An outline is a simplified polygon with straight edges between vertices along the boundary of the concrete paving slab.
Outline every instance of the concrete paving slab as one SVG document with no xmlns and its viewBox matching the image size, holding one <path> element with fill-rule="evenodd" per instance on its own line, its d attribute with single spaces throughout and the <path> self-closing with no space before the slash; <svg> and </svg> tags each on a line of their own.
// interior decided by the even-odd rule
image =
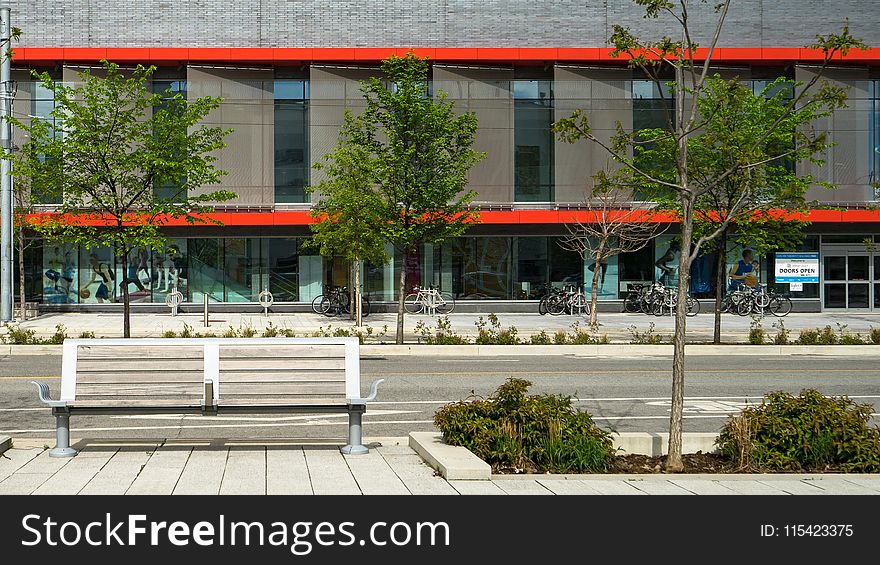
<svg viewBox="0 0 880 565">
<path fill-rule="evenodd" d="M 372 449 L 369 453 L 361 455 L 351 455 L 343 456 L 348 464 L 349 468 L 363 495 L 405 495 L 412 494 L 378 451 L 378 449 Z"/>
<path fill-rule="evenodd" d="M 693 493 L 671 482 L 666 478 L 647 478 L 647 479 L 627 481 L 627 484 L 649 495 L 693 495 Z"/>
<path fill-rule="evenodd" d="M 45 450 L 15 472 L 17 474 L 35 473 L 42 474 L 48 473 L 53 474 L 58 471 L 71 461 L 74 458 L 54 458 L 49 456 L 49 450 Z"/>
<path fill-rule="evenodd" d="M 173 490 L 173 495 L 187 495 L 208 494 L 215 495 L 219 493 L 227 461 L 228 449 L 213 447 L 200 447 L 194 447 Z"/>
<path fill-rule="evenodd" d="M 505 495 L 506 493 L 493 482 L 489 481 L 457 480 L 448 481 L 450 485 L 461 495 Z"/>
<path fill-rule="evenodd" d="M 0 481 L 5 479 L 43 452 L 43 448 L 26 448 L 16 447 L 5 452 L 0 458 Z"/>
<path fill-rule="evenodd" d="M 267 495 L 314 495 L 304 452 L 301 448 L 278 446 L 267 446 L 266 457 L 266 475 Z"/>
<path fill-rule="evenodd" d="M 806 481 L 795 479 L 776 479 L 772 480 L 762 480 L 760 482 L 769 486 L 780 489 L 790 494 L 797 495 L 818 495 L 829 494 L 817 485 L 811 484 L 811 481 Z"/>
<path fill-rule="evenodd" d="M 13 446 L 13 442 L 11 437 L 7 435 L 0 434 L 0 456 L 2 454 Z"/>
<path fill-rule="evenodd" d="M 303 448 L 312 483 L 312 487 L 316 495 L 354 495 L 361 494 L 361 490 L 355 480 L 347 463 L 337 448 L 318 448 L 310 446 Z"/>
<path fill-rule="evenodd" d="M 130 495 L 171 495 L 174 489 L 190 455 L 192 448 L 183 446 L 166 446 L 162 445 L 153 453 L 126 493 Z"/>
<path fill-rule="evenodd" d="M 578 480 L 552 479 L 538 479 L 537 482 L 555 494 L 560 495 L 598 495 L 603 494 L 595 485 L 595 483 Z"/>
<path fill-rule="evenodd" d="M 624 479 L 611 480 L 593 479 L 585 479 L 580 482 L 582 482 L 602 495 L 645 495 L 646 493 L 634 487 L 631 481 Z"/>
<path fill-rule="evenodd" d="M 235 447 L 230 447 L 220 488 L 220 495 L 266 495 L 266 452 L 265 447 L 260 448 L 250 447 Z"/>
<path fill-rule="evenodd" d="M 106 464 L 117 451 L 104 449 L 91 452 L 87 454 L 83 453 L 76 457 L 34 491 L 34 495 L 74 495 L 79 493 Z"/>
<path fill-rule="evenodd" d="M 851 476 L 847 476 L 845 480 L 849 482 L 869 489 L 880 493 L 880 476 L 875 475 L 873 476 L 860 476 L 855 475 Z"/>
<path fill-rule="evenodd" d="M 503 490 L 506 494 L 513 495 L 554 495 L 551 491 L 542 485 L 536 480 L 493 480 L 493 483 Z"/>
<path fill-rule="evenodd" d="M 52 473 L 16 473 L 7 478 L 0 483 L 0 495 L 27 495 L 31 494 L 52 476 Z"/>
<path fill-rule="evenodd" d="M 691 479 L 683 478 L 681 479 L 671 479 L 670 482 L 697 495 L 736 495 L 738 493 L 712 480 L 700 479 Z"/>
<path fill-rule="evenodd" d="M 124 495 L 149 459 L 151 454 L 141 448 L 121 447 L 115 454 L 78 493 L 82 495 Z"/>
<path fill-rule="evenodd" d="M 809 482 L 821 488 L 829 495 L 880 495 L 880 490 L 875 490 L 849 481 L 845 479 L 833 478 L 818 478 Z"/>
<path fill-rule="evenodd" d="M 733 480 L 723 479 L 718 481 L 718 484 L 730 489 L 739 494 L 748 495 L 788 495 L 788 493 L 780 488 L 773 487 L 758 480 Z"/>
<path fill-rule="evenodd" d="M 457 495 L 458 491 L 451 487 L 448 482 L 438 475 L 434 469 L 430 467 L 416 454 L 411 449 L 409 454 L 388 454 L 381 452 L 384 458 L 406 487 L 414 495 Z"/>
</svg>

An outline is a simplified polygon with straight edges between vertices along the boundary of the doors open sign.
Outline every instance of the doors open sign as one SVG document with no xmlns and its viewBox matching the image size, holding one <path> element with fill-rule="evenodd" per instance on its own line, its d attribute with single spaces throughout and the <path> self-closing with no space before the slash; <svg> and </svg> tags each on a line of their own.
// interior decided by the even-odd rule
<svg viewBox="0 0 880 565">
<path fill-rule="evenodd" d="M 776 253 L 775 260 L 775 283 L 819 283 L 819 253 Z"/>
</svg>

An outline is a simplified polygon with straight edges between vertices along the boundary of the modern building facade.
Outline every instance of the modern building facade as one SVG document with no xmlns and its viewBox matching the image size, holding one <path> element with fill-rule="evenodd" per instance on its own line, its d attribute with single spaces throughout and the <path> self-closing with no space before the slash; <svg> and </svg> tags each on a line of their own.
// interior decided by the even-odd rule
<svg viewBox="0 0 880 565">
<path fill-rule="evenodd" d="M 651 38 L 674 29 L 663 20 L 646 20 L 633 2 L 422 0 L 193 2 L 157 1 L 119 2 L 23 0 L 10 2 L 14 24 L 24 31 L 12 61 L 17 90 L 14 111 L 18 118 L 47 115 L 54 101 L 28 74 L 30 69 L 48 71 L 60 81 L 76 82 L 78 72 L 105 58 L 123 65 L 156 64 L 153 89 L 185 93 L 186 97 L 221 96 L 225 100 L 207 121 L 234 130 L 217 164 L 229 172 L 220 186 L 239 195 L 216 210 L 224 226 L 168 226 L 172 250 L 143 250 L 130 259 L 145 289 L 130 287 L 135 302 L 160 305 L 171 288 L 181 290 L 189 301 L 200 302 L 205 294 L 226 303 L 255 302 L 260 291 L 268 287 L 277 303 L 306 304 L 328 284 L 348 284 L 348 269 L 344 262 L 317 257 L 304 246 L 309 234 L 308 208 L 320 197 L 305 190 L 321 178 L 311 166 L 333 147 L 345 110 L 364 106 L 359 81 L 376 74 L 381 59 L 411 49 L 430 58 L 432 89 L 446 91 L 459 109 L 475 112 L 479 121 L 476 148 L 488 155 L 469 175 L 482 219 L 466 236 L 423 248 L 416 257 L 394 256 L 389 264 L 364 267 L 365 289 L 375 301 L 392 300 L 401 268 L 413 284 L 433 284 L 485 310 L 529 308 L 545 286 L 590 281 L 596 266 L 558 245 L 576 216 L 590 177 L 610 164 L 602 149 L 586 142 L 569 145 L 552 135 L 550 124 L 581 107 L 601 135 L 610 136 L 617 122 L 627 129 L 663 124 L 655 86 L 611 56 L 606 41 L 616 23 Z M 827 152 L 825 166 L 796 165 L 838 188 L 832 191 L 816 186 L 808 196 L 824 206 L 811 212 L 809 233 L 798 251 L 820 254 L 820 280 L 795 290 L 775 281 L 775 256 L 761 257 L 761 280 L 791 291 L 800 309 L 880 310 L 880 254 L 864 240 L 880 243 L 880 219 L 873 187 L 880 169 L 880 48 L 872 48 L 836 61 L 827 78 L 848 88 L 848 106 L 820 125 L 837 144 Z M 837 32 L 848 19 L 852 34 L 880 47 L 880 18 L 873 1 L 734 0 L 713 64 L 718 73 L 745 81 L 757 89 L 779 76 L 808 81 L 821 57 L 805 47 L 820 34 Z M 123 278 L 110 250 L 37 243 L 26 254 L 29 298 L 65 309 L 113 302 Z M 629 284 L 656 281 L 662 272 L 656 265 L 675 237 L 675 225 L 640 252 L 614 257 L 599 267 L 600 298 L 614 308 Z M 713 293 L 712 255 L 695 264 L 691 290 L 701 297 Z M 716 21 L 710 5 L 693 6 L 694 33 L 705 45 Z M 735 264 L 742 250 L 733 250 L 727 262 Z"/>
</svg>

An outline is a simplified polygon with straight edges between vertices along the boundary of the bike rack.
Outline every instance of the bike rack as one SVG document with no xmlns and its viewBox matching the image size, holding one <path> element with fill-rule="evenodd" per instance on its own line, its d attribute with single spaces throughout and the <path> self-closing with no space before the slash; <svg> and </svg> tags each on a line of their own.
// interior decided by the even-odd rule
<svg viewBox="0 0 880 565">
<path fill-rule="evenodd" d="M 183 296 L 181 292 L 175 289 L 168 293 L 165 298 L 165 303 L 171 310 L 171 316 L 175 318 L 178 314 L 178 309 L 179 305 L 183 302 Z"/>
<path fill-rule="evenodd" d="M 268 289 L 265 289 L 259 293 L 258 301 L 264 310 L 264 316 L 268 317 L 269 314 L 268 309 L 272 306 L 274 302 L 274 298 L 272 294 Z"/>
</svg>

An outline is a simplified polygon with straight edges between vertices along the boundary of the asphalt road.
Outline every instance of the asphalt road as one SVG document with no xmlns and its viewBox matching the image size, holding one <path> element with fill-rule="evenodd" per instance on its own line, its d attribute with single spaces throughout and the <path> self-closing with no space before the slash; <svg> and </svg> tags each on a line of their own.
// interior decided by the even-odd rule
<svg viewBox="0 0 880 565">
<path fill-rule="evenodd" d="M 479 358 L 406 356 L 362 359 L 362 386 L 365 394 L 372 379 L 385 378 L 377 402 L 371 404 L 365 418 L 366 437 L 404 436 L 411 431 L 431 430 L 433 412 L 443 404 L 473 395 L 487 396 L 509 376 L 533 381 L 532 392 L 569 394 L 577 398 L 577 406 L 591 413 L 601 426 L 619 431 L 665 431 L 668 427 L 671 362 L 668 357 L 599 358 L 568 356 L 483 357 Z M 687 362 L 685 431 L 718 431 L 729 414 L 736 413 L 746 404 L 760 402 L 763 393 L 773 390 L 799 391 L 810 386 L 826 394 L 845 395 L 874 406 L 874 423 L 880 423 L 880 360 L 872 357 L 853 358 L 803 355 L 787 357 L 689 357 Z M 213 437 L 236 438 L 276 437 L 297 438 L 344 438 L 347 418 L 343 415 L 238 415 L 213 417 L 166 415 L 75 417 L 72 421 L 72 437 L 108 438 L 194 438 Z M 0 433 L 20 437 L 52 438 L 55 429 L 48 408 L 41 407 L 30 379 L 47 381 L 57 398 L 61 365 L 61 356 L 0 357 Z"/>
</svg>

